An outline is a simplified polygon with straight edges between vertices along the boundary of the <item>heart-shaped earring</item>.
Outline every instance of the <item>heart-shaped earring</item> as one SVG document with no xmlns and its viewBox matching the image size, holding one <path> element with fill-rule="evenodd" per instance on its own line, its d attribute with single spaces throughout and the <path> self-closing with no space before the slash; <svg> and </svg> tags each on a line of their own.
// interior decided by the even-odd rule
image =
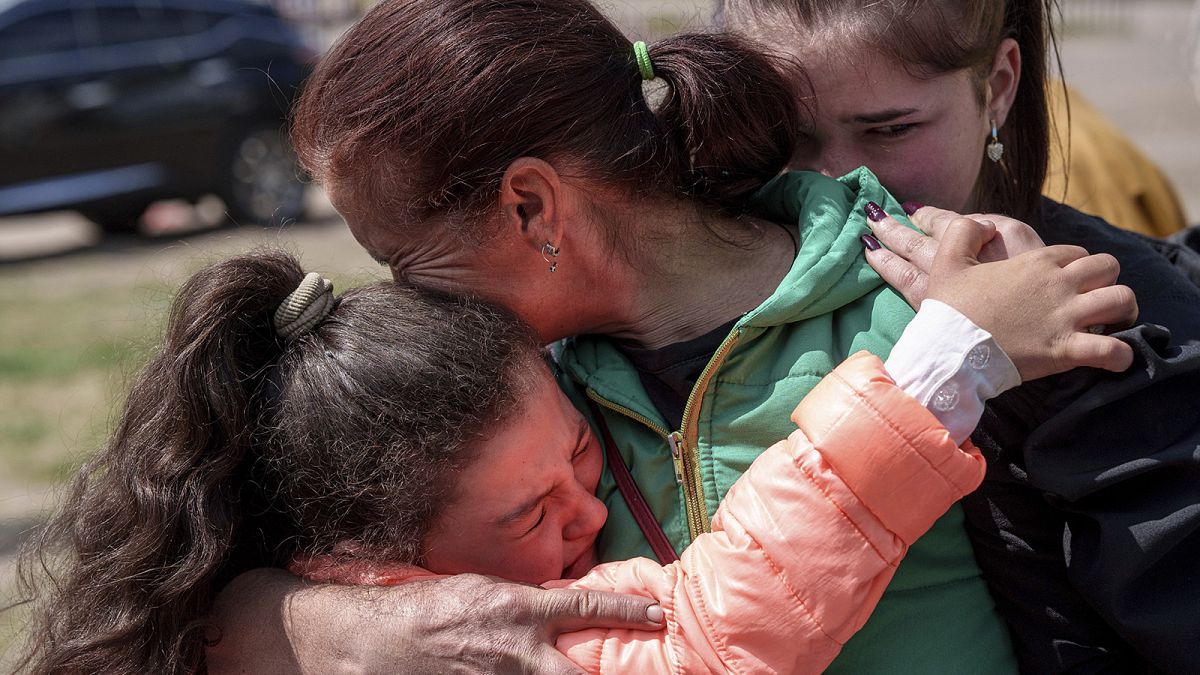
<svg viewBox="0 0 1200 675">
<path fill-rule="evenodd" d="M 1003 156 L 1004 150 L 1004 145 L 998 141 L 998 129 L 995 120 L 991 120 L 991 141 L 987 146 L 986 150 L 988 158 L 992 161 L 998 163 Z"/>
</svg>

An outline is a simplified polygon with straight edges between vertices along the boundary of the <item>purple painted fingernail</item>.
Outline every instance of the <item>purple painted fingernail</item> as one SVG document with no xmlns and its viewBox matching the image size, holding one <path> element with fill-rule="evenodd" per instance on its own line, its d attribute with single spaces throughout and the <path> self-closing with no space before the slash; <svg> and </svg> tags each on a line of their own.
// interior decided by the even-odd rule
<svg viewBox="0 0 1200 675">
<path fill-rule="evenodd" d="M 865 234 L 859 238 L 867 250 L 874 251 L 882 248 L 880 243 L 873 235 Z"/>
<path fill-rule="evenodd" d="M 877 203 L 870 201 L 865 205 L 864 209 L 868 218 L 875 222 L 881 221 L 886 217 L 886 213 L 884 211 Z"/>
<path fill-rule="evenodd" d="M 921 203 L 912 201 L 908 201 L 901 204 L 902 208 L 907 215 L 912 216 L 914 213 L 925 205 Z"/>
</svg>

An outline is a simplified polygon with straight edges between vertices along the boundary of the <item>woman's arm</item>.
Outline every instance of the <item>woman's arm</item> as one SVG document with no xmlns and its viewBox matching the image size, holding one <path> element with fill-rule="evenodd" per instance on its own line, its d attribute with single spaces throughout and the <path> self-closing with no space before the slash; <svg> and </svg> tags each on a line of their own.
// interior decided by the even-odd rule
<svg viewBox="0 0 1200 675">
<path fill-rule="evenodd" d="M 510 671 L 555 675 L 580 671 L 552 645 L 559 632 L 602 626 L 625 627 L 634 635 L 641 629 L 658 634 L 661 623 L 646 620 L 654 601 L 641 597 L 565 589 L 549 590 L 473 575 L 462 575 L 383 588 L 308 583 L 283 570 L 263 569 L 243 574 L 223 589 L 212 614 L 215 627 L 207 636 L 215 641 L 206 649 L 207 671 L 214 675 L 225 673 L 322 673 L 429 672 L 490 673 Z"/>
<path fill-rule="evenodd" d="M 692 645 L 728 644 L 753 669 L 785 661 L 788 669 L 815 670 L 826 664 L 870 613 L 906 547 L 976 481 L 980 470 L 978 457 L 954 447 L 974 429 L 984 399 L 1020 382 L 1015 368 L 989 335 L 950 307 L 932 301 L 922 309 L 893 350 L 886 369 L 901 376 L 904 385 L 893 384 L 877 359 L 864 354 L 844 364 L 796 410 L 795 420 L 801 429 L 758 459 L 718 513 L 718 531 L 697 539 L 680 564 L 661 567 L 645 559 L 610 565 L 583 583 L 616 590 L 632 578 L 640 581 L 627 589 L 671 602 L 669 633 L 622 635 L 615 644 L 605 630 L 563 637 L 558 644 L 591 671 L 658 670 L 681 664 L 712 669 L 741 667 L 718 652 L 691 664 L 689 660 L 705 651 Z M 433 577 L 418 569 L 362 560 L 353 565 L 326 560 L 306 568 L 307 578 L 348 584 L 413 585 Z M 795 613 L 799 628 L 785 622 L 767 631 L 759 626 L 751 636 L 731 611 L 731 598 L 738 595 L 742 613 Z M 959 391 L 956 406 L 924 406 L 949 386 Z M 604 653 L 606 643 L 619 645 Z M 780 658 L 770 655 L 774 644 Z"/>
<path fill-rule="evenodd" d="M 755 668 L 772 662 L 763 646 L 785 645 L 789 669 L 820 669 L 869 615 L 907 545 L 976 480 L 979 459 L 954 447 L 973 430 L 984 399 L 1020 382 L 1016 370 L 990 336 L 953 309 L 931 302 L 907 328 L 889 360 L 888 371 L 903 375 L 904 386 L 892 384 L 876 358 L 864 355 L 846 364 L 795 411 L 801 430 L 760 457 L 718 513 L 718 532 L 699 538 L 679 564 L 662 568 L 644 559 L 608 566 L 584 584 L 599 581 L 602 588 L 619 588 L 629 574 L 647 583 L 629 590 L 672 600 L 671 633 L 621 636 L 640 646 L 600 654 L 610 634 L 602 630 L 564 637 L 559 645 L 591 670 L 619 671 L 667 668 L 693 657 L 672 653 L 673 643 L 691 656 L 703 653 L 689 644 L 713 644 L 717 634 Z M 353 566 L 327 560 L 306 569 L 305 576 L 317 581 L 419 587 L 422 579 L 438 578 L 417 569 L 362 561 Z M 723 615 L 734 587 L 746 589 L 743 612 L 768 611 L 770 601 L 810 619 L 798 631 L 786 624 L 748 638 L 736 617 Z M 949 385 L 961 391 L 957 407 L 931 407 L 933 415 L 920 411 L 922 403 Z M 904 497 L 902 509 L 890 500 L 898 485 L 914 488 L 924 497 Z M 718 654 L 697 665 L 712 669 L 736 666 Z M 805 629 L 817 629 L 819 639 L 795 640 Z M 934 455 L 912 454 L 912 446 L 934 447 Z M 775 588 L 763 593 L 758 584 L 770 587 L 772 574 L 781 577 Z M 784 568 L 758 565 L 764 555 Z M 862 467 L 877 460 L 891 463 L 891 467 Z M 932 490 L 921 484 L 922 477 L 936 479 Z M 956 431 L 942 430 L 938 415 Z M 934 441 L 920 437 L 928 428 Z M 754 551 L 746 565 L 744 550 Z M 950 456 L 945 463 L 936 450 Z M 952 488 L 940 488 L 948 478 Z"/>
</svg>

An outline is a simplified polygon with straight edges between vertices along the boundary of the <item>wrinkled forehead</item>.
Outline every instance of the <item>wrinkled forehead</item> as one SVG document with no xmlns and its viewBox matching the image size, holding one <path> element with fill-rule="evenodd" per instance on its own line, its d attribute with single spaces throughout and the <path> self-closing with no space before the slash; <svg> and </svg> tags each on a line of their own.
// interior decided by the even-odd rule
<svg viewBox="0 0 1200 675">
<path fill-rule="evenodd" d="M 332 189 L 329 194 L 331 202 L 345 221 L 356 240 L 371 257 L 382 265 L 388 267 L 397 280 L 407 279 L 415 271 L 457 269 L 461 272 L 468 272 L 479 266 L 471 252 L 477 248 L 477 243 L 437 219 L 429 218 L 419 221 L 415 217 L 406 215 L 390 215 L 367 209 L 360 209 L 342 193 Z"/>
</svg>

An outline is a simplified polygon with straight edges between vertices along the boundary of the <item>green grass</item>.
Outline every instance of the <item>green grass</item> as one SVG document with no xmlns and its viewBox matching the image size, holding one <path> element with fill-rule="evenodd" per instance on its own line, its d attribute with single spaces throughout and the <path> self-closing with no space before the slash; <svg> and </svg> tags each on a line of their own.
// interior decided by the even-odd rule
<svg viewBox="0 0 1200 675">
<path fill-rule="evenodd" d="M 0 459 L 13 483 L 42 485 L 60 480 L 79 454 L 89 452 L 101 444 L 110 414 L 125 380 L 149 352 L 160 329 L 162 313 L 171 294 L 167 285 L 123 285 L 99 289 L 85 284 L 51 293 L 35 294 L 37 277 L 6 279 L 0 294 Z"/>
</svg>

